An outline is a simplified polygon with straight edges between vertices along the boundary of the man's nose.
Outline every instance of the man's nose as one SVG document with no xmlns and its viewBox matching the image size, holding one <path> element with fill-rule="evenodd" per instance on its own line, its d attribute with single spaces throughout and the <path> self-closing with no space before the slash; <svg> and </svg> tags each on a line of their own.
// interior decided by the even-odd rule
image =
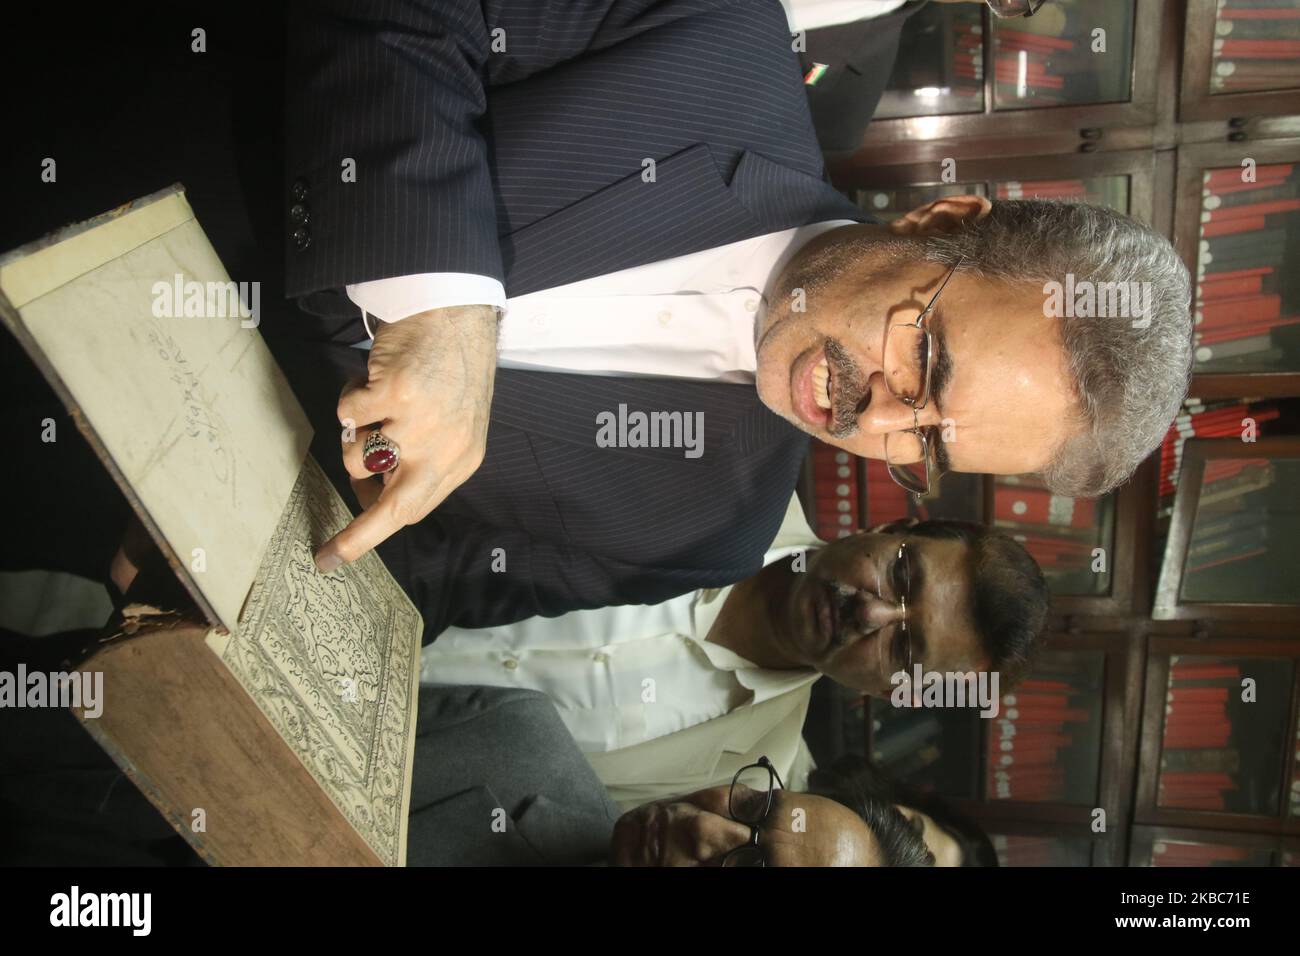
<svg viewBox="0 0 1300 956">
<path fill-rule="evenodd" d="M 912 428 L 918 421 L 921 426 L 936 424 L 938 420 L 934 404 L 930 402 L 914 416 L 913 407 L 896 396 L 888 389 L 883 373 L 877 373 L 870 379 L 871 393 L 870 401 L 859 417 L 859 426 L 864 432 L 872 434 L 884 434 Z"/>
<path fill-rule="evenodd" d="M 904 619 L 906 615 L 902 607 L 876 595 L 869 595 L 859 604 L 858 611 L 859 621 L 867 631 L 879 630 L 887 625 Z"/>
<path fill-rule="evenodd" d="M 706 865 L 711 864 L 720 865 L 724 857 L 731 851 L 747 844 L 752 834 L 750 827 L 727 816 L 709 814 L 703 815 L 695 821 L 694 833 L 688 847 L 689 854 L 697 864 Z"/>
</svg>

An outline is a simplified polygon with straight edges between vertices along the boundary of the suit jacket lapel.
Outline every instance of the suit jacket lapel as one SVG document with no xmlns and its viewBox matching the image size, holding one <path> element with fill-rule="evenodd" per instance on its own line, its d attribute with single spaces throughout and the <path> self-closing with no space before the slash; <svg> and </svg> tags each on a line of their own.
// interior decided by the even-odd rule
<svg viewBox="0 0 1300 956">
<path fill-rule="evenodd" d="M 857 206 L 822 179 L 774 162 L 757 153 L 747 152 L 742 156 L 728 190 L 763 226 L 762 233 L 775 232 L 813 223 L 841 219 L 863 222 L 869 219 Z"/>
<path fill-rule="evenodd" d="M 502 243 L 507 295 L 516 296 L 720 245 L 758 234 L 761 227 L 727 190 L 707 145 L 698 143 L 657 163 L 653 181 L 647 182 L 638 172 L 503 238 Z"/>
<path fill-rule="evenodd" d="M 696 144 L 657 163 L 653 181 L 646 182 L 638 172 L 502 238 L 507 295 L 517 296 L 814 222 L 840 218 L 864 221 L 867 217 L 825 181 L 774 162 L 752 152 L 743 153 L 729 184 L 725 181 L 707 144 Z"/>
</svg>

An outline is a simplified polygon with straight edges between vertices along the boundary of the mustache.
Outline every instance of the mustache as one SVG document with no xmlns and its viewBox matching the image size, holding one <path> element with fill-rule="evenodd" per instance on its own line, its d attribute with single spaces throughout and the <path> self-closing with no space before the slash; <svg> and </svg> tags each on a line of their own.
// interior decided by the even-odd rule
<svg viewBox="0 0 1300 956">
<path fill-rule="evenodd" d="M 859 364 L 837 339 L 828 338 L 824 346 L 834 383 L 830 421 L 827 426 L 829 436 L 839 439 L 851 437 L 860 430 L 859 417 L 870 401 L 871 389 L 868 376 Z"/>
</svg>

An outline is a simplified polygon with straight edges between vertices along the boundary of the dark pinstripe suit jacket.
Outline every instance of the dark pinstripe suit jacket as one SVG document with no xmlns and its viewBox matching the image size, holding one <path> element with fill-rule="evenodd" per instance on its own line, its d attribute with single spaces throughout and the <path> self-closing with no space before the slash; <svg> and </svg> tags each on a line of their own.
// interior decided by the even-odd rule
<svg viewBox="0 0 1300 956">
<path fill-rule="evenodd" d="M 287 148 L 292 202 L 310 207 L 306 230 L 288 238 L 288 290 L 309 311 L 333 321 L 355 322 L 356 312 L 340 288 L 346 283 L 423 272 L 468 272 L 498 277 L 513 296 L 830 218 L 865 218 L 827 183 L 783 12 L 776 0 L 589 0 L 565 4 L 431 1 L 424 3 L 307 3 L 292 24 Z M 733 583 L 757 571 L 789 500 L 808 440 L 764 408 L 749 385 L 499 371 L 485 462 L 476 475 L 424 522 L 397 535 L 381 552 L 425 613 L 428 640 L 449 624 L 483 626 L 586 607 L 656 602 L 696 588 Z M 622 405 L 632 410 L 704 412 L 704 455 L 687 460 L 680 449 L 597 448 L 596 415 Z M 340 183 L 340 163 L 356 159 L 356 183 Z M 655 160 L 654 177 L 643 176 L 645 159 Z"/>
</svg>

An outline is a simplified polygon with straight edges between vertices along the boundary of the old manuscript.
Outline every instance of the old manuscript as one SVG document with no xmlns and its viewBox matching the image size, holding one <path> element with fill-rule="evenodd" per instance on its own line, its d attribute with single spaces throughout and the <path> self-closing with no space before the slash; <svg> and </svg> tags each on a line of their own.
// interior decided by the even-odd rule
<svg viewBox="0 0 1300 956">
<path fill-rule="evenodd" d="M 246 291 L 230 281 L 179 187 L 174 187 L 0 257 L 0 315 L 54 387 L 209 623 L 205 643 L 330 802 L 380 863 L 403 864 L 414 743 L 421 619 L 375 554 L 323 576 L 313 564 L 313 550 L 348 523 L 350 512 L 306 450 L 312 435 L 307 419 L 256 328 Z M 178 791 L 154 772 L 152 785 L 136 780 L 202 853 L 214 839 L 187 833 L 181 824 L 204 794 Z M 129 726 L 113 737 L 110 719 L 90 729 L 129 772 L 136 773 L 145 755 L 126 752 L 135 735 Z M 200 779 L 221 761 L 198 756 L 187 779 Z M 230 710 L 229 700 L 212 690 L 212 713 Z M 264 771 L 233 759 L 222 765 L 244 774 Z M 254 813 L 246 806 L 231 808 L 226 817 Z M 136 724 L 152 719 L 141 710 L 131 714 Z M 267 789 L 252 779 L 242 793 Z M 113 707 L 112 687 L 106 684 L 106 710 Z"/>
</svg>

